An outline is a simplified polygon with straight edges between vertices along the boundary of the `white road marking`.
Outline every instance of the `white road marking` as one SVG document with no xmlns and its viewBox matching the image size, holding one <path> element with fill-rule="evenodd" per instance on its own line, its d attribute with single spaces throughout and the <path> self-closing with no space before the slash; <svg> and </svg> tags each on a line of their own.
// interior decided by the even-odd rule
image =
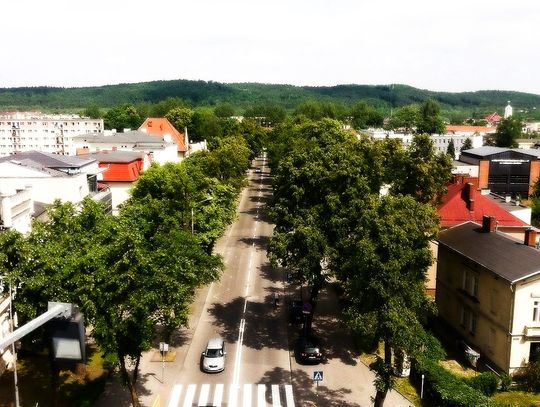
<svg viewBox="0 0 540 407">
<path fill-rule="evenodd" d="M 257 387 L 257 406 L 260 407 L 266 407 L 266 401 L 265 396 L 266 390 L 266 386 L 262 384 L 258 384 Z"/>
<path fill-rule="evenodd" d="M 216 387 L 213 400 L 213 405 L 216 407 L 220 407 L 222 402 L 223 392 L 224 388 L 223 384 L 217 384 Z"/>
<path fill-rule="evenodd" d="M 285 389 L 286 401 L 287 407 L 295 407 L 294 400 L 292 385 L 285 385 Z"/>
<path fill-rule="evenodd" d="M 243 407 L 251 407 L 252 388 L 251 384 L 244 384 L 243 395 Z"/>
<path fill-rule="evenodd" d="M 272 406 L 275 407 L 281 407 L 279 390 L 279 386 L 277 385 L 273 385 L 271 386 L 272 400 Z"/>
<path fill-rule="evenodd" d="M 182 391 L 182 385 L 174 385 L 171 397 L 169 402 L 168 407 L 175 407 L 178 405 Z"/>
<path fill-rule="evenodd" d="M 239 386 L 236 384 L 231 384 L 229 388 L 229 394 L 228 403 L 227 407 L 236 407 L 237 403 L 238 389 Z"/>
<path fill-rule="evenodd" d="M 183 407 L 190 407 L 192 406 L 196 388 L 196 384 L 189 384 L 186 392 L 186 396 L 184 402 Z"/>
<path fill-rule="evenodd" d="M 210 385 L 208 384 L 203 384 L 201 387 L 200 396 L 199 394 L 198 406 L 207 406 L 208 404 L 208 398 L 210 387 Z"/>
<path fill-rule="evenodd" d="M 239 375 L 241 358 L 243 339 L 244 332 L 245 326 L 245 320 L 243 317 L 240 322 L 239 335 L 238 341 L 237 344 L 237 349 L 235 357 L 234 371 L 233 378 L 233 384 L 235 385 L 238 383 L 239 379 Z"/>
</svg>

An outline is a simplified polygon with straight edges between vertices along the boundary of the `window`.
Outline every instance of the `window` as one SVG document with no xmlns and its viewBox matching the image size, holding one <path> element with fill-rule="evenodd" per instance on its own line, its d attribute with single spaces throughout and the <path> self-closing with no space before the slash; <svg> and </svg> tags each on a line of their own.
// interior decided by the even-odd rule
<svg viewBox="0 0 540 407">
<path fill-rule="evenodd" d="M 472 296 L 477 297 L 478 293 L 478 275 L 475 273 L 469 270 L 464 270 L 463 272 L 462 289 Z"/>
<path fill-rule="evenodd" d="M 532 318 L 533 322 L 540 322 L 540 301 L 534 301 L 533 306 L 533 314 Z"/>
<path fill-rule="evenodd" d="M 461 324 L 463 328 L 471 334 L 473 335 L 476 333 L 477 317 L 472 311 L 469 307 L 463 306 L 462 305 L 461 312 Z"/>
</svg>

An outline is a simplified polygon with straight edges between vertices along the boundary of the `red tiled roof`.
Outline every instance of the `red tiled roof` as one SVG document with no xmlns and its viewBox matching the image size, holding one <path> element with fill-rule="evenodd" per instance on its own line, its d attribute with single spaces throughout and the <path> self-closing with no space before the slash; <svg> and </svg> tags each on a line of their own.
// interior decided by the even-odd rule
<svg viewBox="0 0 540 407">
<path fill-rule="evenodd" d="M 484 119 L 489 122 L 497 122 L 501 120 L 503 118 L 497 113 L 495 112 L 485 116 Z"/>
<path fill-rule="evenodd" d="M 494 126 L 479 126 L 459 125 L 447 125 L 445 130 L 449 133 L 464 132 L 477 133 L 482 134 L 495 132 L 497 128 Z"/>
<path fill-rule="evenodd" d="M 437 211 L 440 218 L 440 223 L 442 227 L 448 227 L 457 225 L 467 221 L 472 221 L 482 224 L 483 215 L 495 216 L 500 226 L 514 226 L 523 227 L 529 225 L 505 210 L 492 200 L 477 191 L 477 178 L 462 179 L 464 182 L 448 184 L 448 191 L 444 198 L 442 203 L 438 206 Z M 467 182 L 473 182 L 472 195 L 474 202 L 474 210 L 470 212 L 467 201 L 467 192 L 465 187 Z"/>
<path fill-rule="evenodd" d="M 144 122 L 139 128 L 140 131 L 146 131 L 148 135 L 157 136 L 163 138 L 166 134 L 170 135 L 172 139 L 177 145 L 178 152 L 187 152 L 186 139 L 184 132 L 180 132 L 165 118 L 147 118 Z"/>
</svg>

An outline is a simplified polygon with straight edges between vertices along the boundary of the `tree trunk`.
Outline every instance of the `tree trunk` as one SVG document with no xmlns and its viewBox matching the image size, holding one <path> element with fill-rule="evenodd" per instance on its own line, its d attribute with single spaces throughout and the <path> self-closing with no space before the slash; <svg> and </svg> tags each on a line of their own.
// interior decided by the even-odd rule
<svg viewBox="0 0 540 407">
<path fill-rule="evenodd" d="M 389 344 L 386 341 L 384 344 L 384 359 L 387 369 L 388 374 L 383 379 L 387 382 L 383 384 L 384 390 L 377 390 L 376 396 L 374 400 L 374 407 L 383 407 L 388 390 L 391 384 L 390 381 L 391 377 L 390 377 L 392 369 L 392 350 Z"/>
<path fill-rule="evenodd" d="M 124 355 L 119 355 L 119 357 L 121 372 L 122 377 L 125 383 L 128 387 L 131 396 L 132 402 L 132 407 L 140 407 L 138 396 L 135 386 L 135 382 L 132 381 L 127 371 Z M 136 377 L 136 375 L 133 376 Z"/>
<path fill-rule="evenodd" d="M 374 400 L 374 407 L 383 407 L 386 396 L 386 392 L 383 392 L 377 391 L 376 396 Z"/>
</svg>

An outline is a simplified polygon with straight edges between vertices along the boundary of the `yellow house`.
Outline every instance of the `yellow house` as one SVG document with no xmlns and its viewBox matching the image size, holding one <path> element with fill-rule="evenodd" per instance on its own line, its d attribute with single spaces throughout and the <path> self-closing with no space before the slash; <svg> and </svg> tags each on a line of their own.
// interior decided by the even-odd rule
<svg viewBox="0 0 540 407">
<path fill-rule="evenodd" d="M 522 242 L 496 231 L 497 222 L 494 217 L 485 215 L 482 225 L 472 222 L 467 222 L 440 232 L 438 240 L 437 277 L 436 301 L 439 311 L 439 316 L 449 324 L 463 339 L 467 344 L 479 352 L 482 358 L 489 364 L 507 373 L 511 373 L 539 356 L 540 344 L 540 251 L 535 248 L 536 231 L 528 229 Z"/>
</svg>

